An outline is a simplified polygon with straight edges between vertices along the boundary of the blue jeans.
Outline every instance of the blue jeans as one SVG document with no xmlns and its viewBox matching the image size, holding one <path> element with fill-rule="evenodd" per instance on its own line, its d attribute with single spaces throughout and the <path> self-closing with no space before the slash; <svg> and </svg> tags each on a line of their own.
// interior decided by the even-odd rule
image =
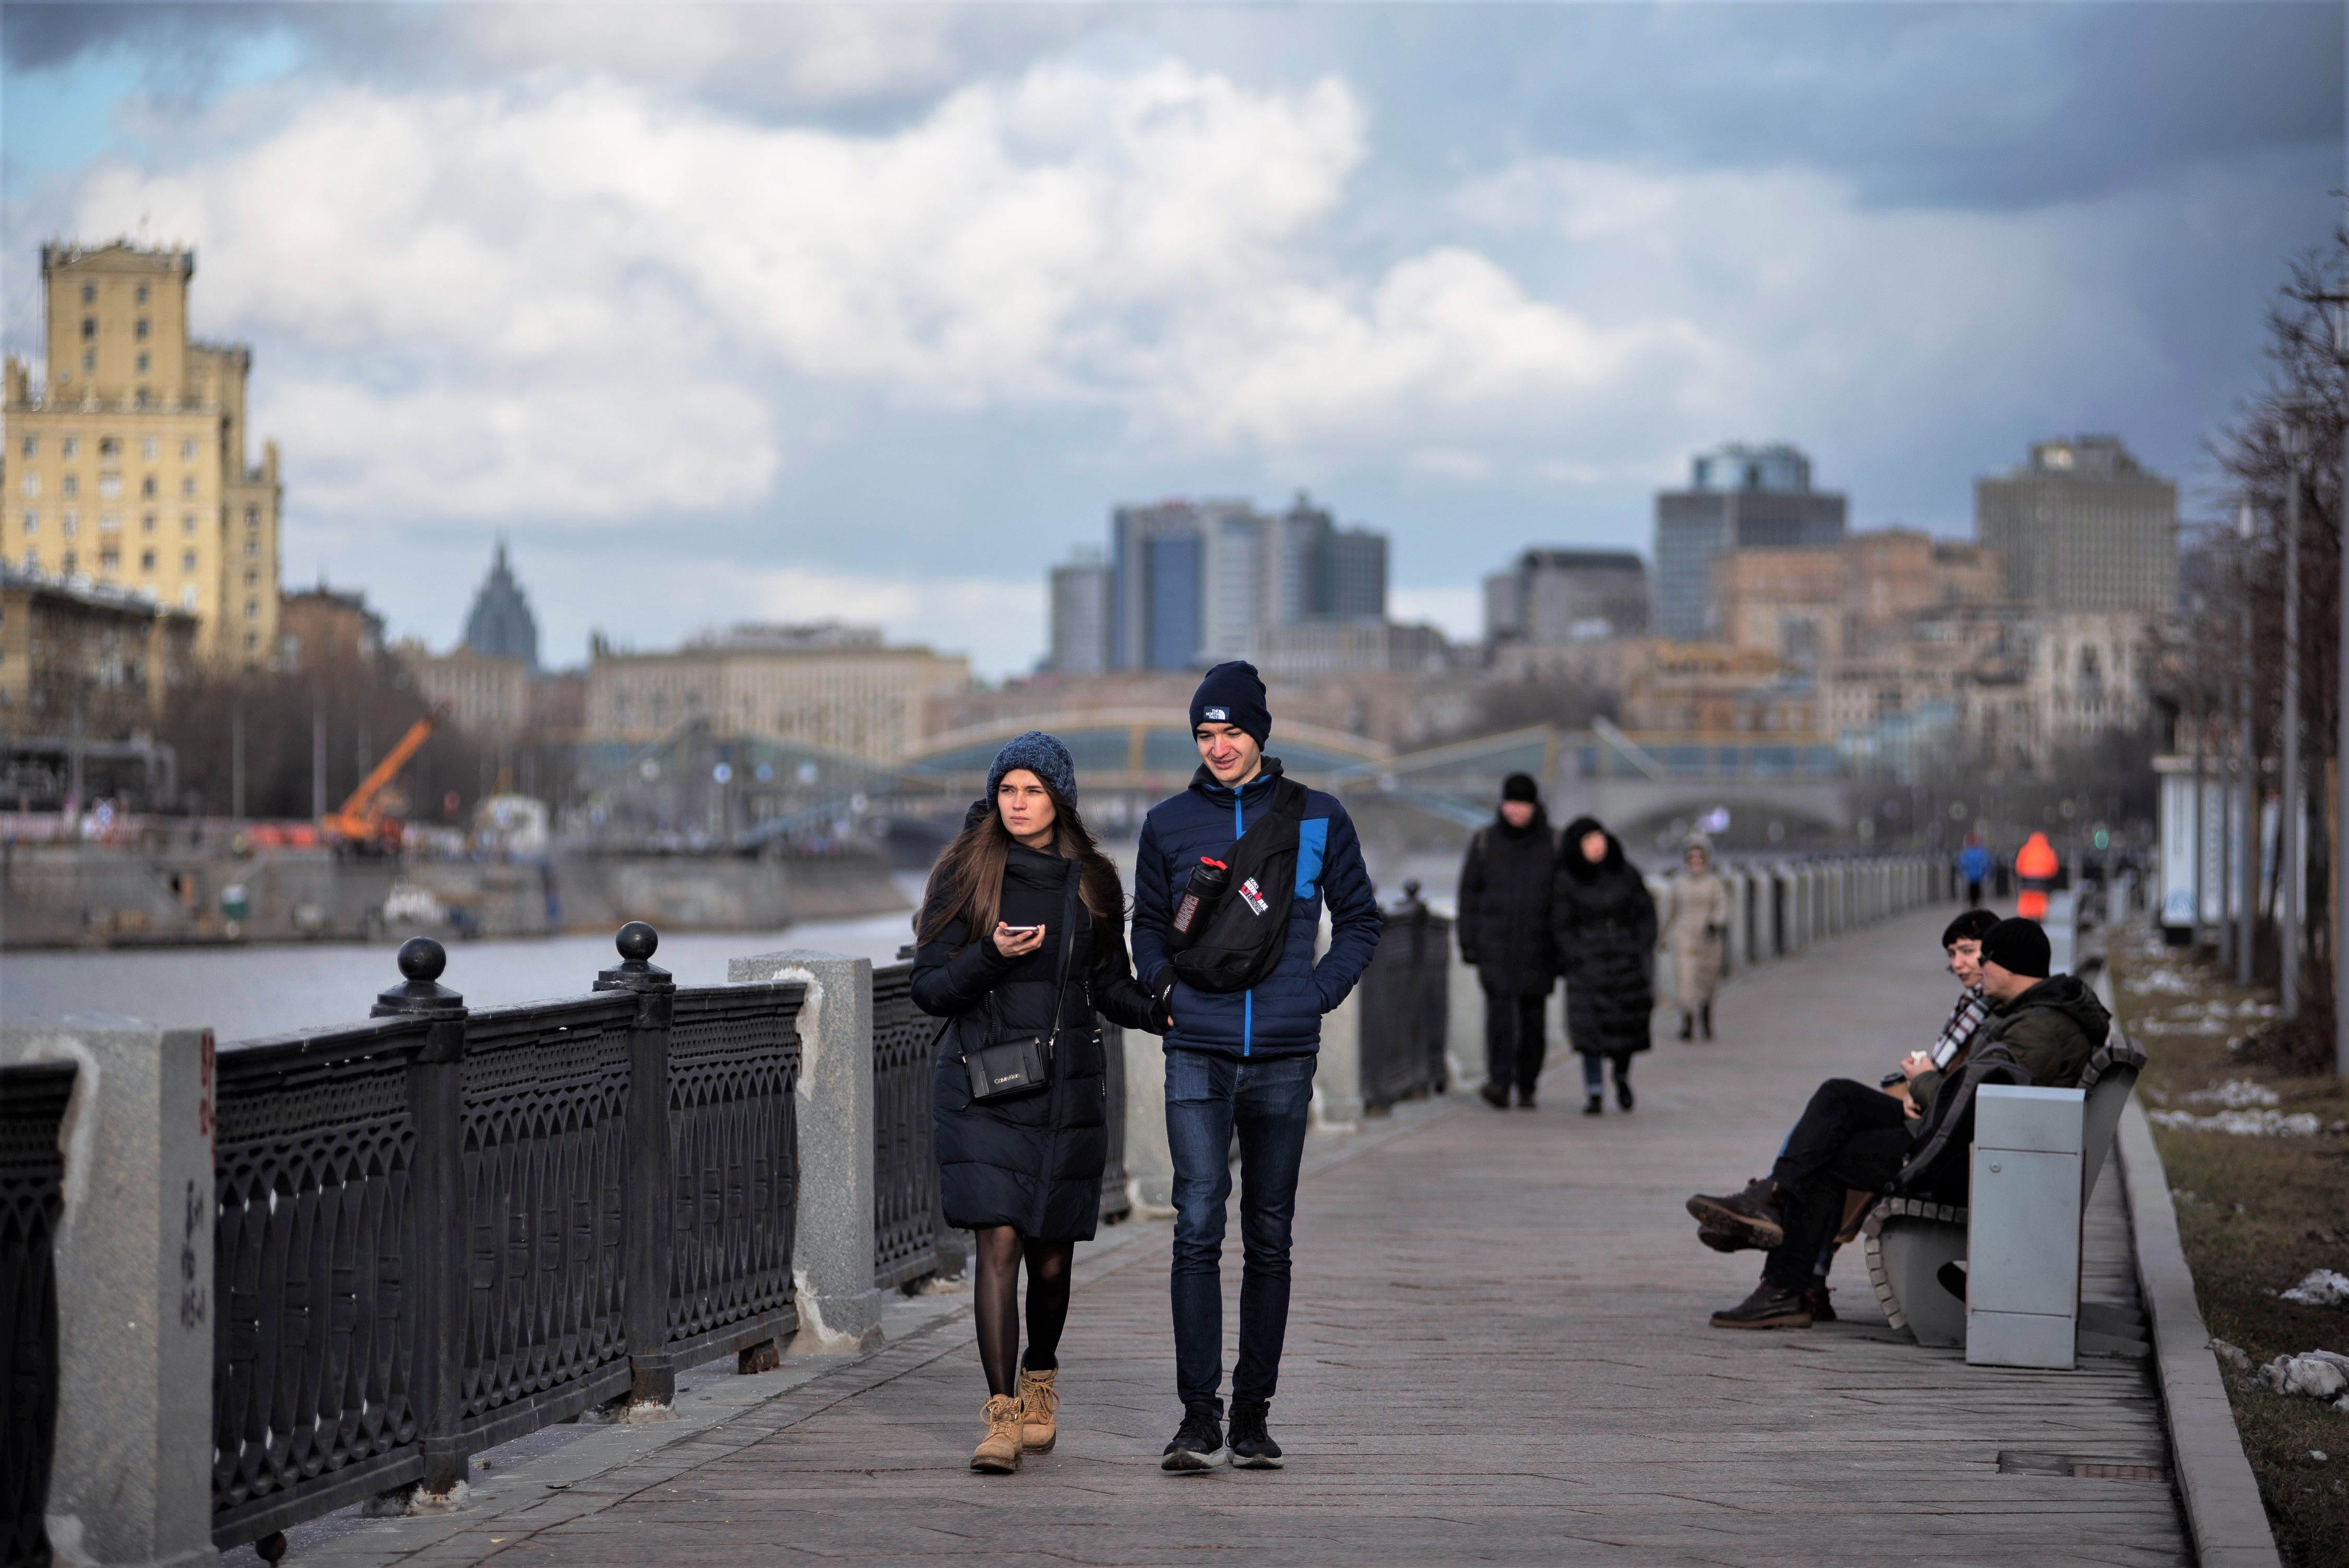
<svg viewBox="0 0 2349 1568">
<path fill-rule="evenodd" d="M 1235 1403 L 1268 1404 L 1275 1392 L 1289 1300 L 1291 1226 L 1317 1057 L 1309 1055 L 1252 1060 L 1176 1047 L 1166 1052 L 1165 1104 L 1176 1215 L 1170 1278 L 1179 1395 L 1185 1405 L 1206 1404 L 1222 1412 L 1222 1305 L 1220 1264 L 1232 1180 L 1228 1151 L 1236 1130 L 1240 1151 L 1243 1257 L 1238 1347 L 1233 1387 Z"/>
</svg>

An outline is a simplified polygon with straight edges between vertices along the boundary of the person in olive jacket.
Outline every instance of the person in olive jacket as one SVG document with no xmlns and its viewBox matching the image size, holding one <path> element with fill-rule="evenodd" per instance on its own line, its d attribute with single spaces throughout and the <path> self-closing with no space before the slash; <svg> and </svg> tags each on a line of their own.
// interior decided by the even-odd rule
<svg viewBox="0 0 2349 1568">
<path fill-rule="evenodd" d="M 1463 960 L 1477 969 L 1485 1000 L 1487 1078 L 1480 1094 L 1496 1109 L 1506 1109 L 1514 1085 L 1521 1109 L 1535 1109 L 1537 1083 L 1546 1057 L 1545 1009 L 1558 972 L 1548 913 L 1557 862 L 1557 842 L 1532 776 L 1515 772 L 1505 780 L 1495 819 L 1472 836 L 1458 882 L 1456 927 Z"/>
<path fill-rule="evenodd" d="M 988 792 L 934 867 L 919 918 L 911 995 L 921 1012 L 944 1018 L 931 1093 L 946 1222 L 977 1233 L 974 1318 L 989 1397 L 983 1414 L 988 1429 L 970 1461 L 974 1470 L 1017 1470 L 1022 1451 L 1050 1451 L 1056 1439 L 1056 1351 L 1068 1308 L 1074 1243 L 1095 1235 L 1108 1141 L 1103 1049 L 1095 1011 L 1121 1026 L 1164 1033 L 1130 970 L 1123 884 L 1079 817 L 1073 762 L 1059 740 L 1033 730 L 1007 744 L 989 768 Z M 1011 1099 L 973 1100 L 964 1052 L 1025 1033 L 1050 1037 L 1049 1083 Z M 1028 1351 L 1020 1357 L 1017 1287 L 1023 1260 L 1028 1273 Z"/>
<path fill-rule="evenodd" d="M 1569 1042 L 1582 1058 L 1587 1115 L 1603 1112 L 1603 1062 L 1611 1062 L 1618 1102 L 1626 1112 L 1636 1104 L 1630 1079 L 1630 1057 L 1651 1047 L 1651 1016 L 1655 1005 L 1651 964 L 1658 929 L 1657 911 L 1640 872 L 1628 861 L 1619 841 L 1596 820 L 1584 815 L 1569 824 L 1563 836 L 1553 888 L 1551 931 L 1567 985 L 1566 1008 Z"/>
</svg>

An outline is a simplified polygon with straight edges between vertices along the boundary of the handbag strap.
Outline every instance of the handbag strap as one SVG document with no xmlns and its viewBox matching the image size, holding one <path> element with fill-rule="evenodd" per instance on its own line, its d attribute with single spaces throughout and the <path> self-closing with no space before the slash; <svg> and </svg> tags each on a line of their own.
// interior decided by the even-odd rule
<svg viewBox="0 0 2349 1568">
<path fill-rule="evenodd" d="M 1048 1057 L 1051 1052 L 1060 1028 L 1059 1013 L 1066 987 L 1074 944 L 1073 910 L 1079 906 L 1079 881 L 1082 870 L 1077 862 L 1071 861 L 1061 915 L 1061 935 L 1056 961 L 1055 983 L 1045 1036 Z M 979 1006 L 991 1018 L 995 1009 L 995 992 L 992 986 Z M 956 1020 L 949 1018 L 942 1025 L 937 1037 L 941 1037 Z M 958 1055 L 967 1061 L 967 1050 Z"/>
</svg>

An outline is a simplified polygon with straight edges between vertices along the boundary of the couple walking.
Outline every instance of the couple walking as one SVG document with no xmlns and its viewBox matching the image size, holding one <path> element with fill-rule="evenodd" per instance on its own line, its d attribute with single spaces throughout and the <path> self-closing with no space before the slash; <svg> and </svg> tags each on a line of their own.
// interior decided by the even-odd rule
<svg viewBox="0 0 2349 1568">
<path fill-rule="evenodd" d="M 1105 1069 L 1095 1015 L 1164 1037 L 1166 1117 L 1176 1213 L 1170 1288 L 1183 1421 L 1161 1456 L 1167 1471 L 1281 1467 L 1282 1452 L 1268 1428 L 1288 1310 L 1291 1227 L 1322 1016 L 1346 997 L 1371 959 L 1382 923 L 1351 822 L 1335 798 L 1285 779 L 1279 760 L 1262 754 L 1271 724 L 1264 686 L 1251 665 L 1232 662 L 1206 673 L 1188 714 L 1202 764 L 1187 789 L 1150 811 L 1140 839 L 1129 957 L 1123 885 L 1081 820 L 1073 760 L 1058 739 L 1032 731 L 1009 743 L 990 765 L 988 790 L 934 869 L 918 919 L 913 997 L 923 1012 L 945 1018 L 934 1072 L 933 1113 L 947 1222 L 978 1235 L 973 1316 L 989 1395 L 972 1469 L 1006 1473 L 1057 1441 L 1057 1350 L 1068 1310 L 1074 1244 L 1095 1234 L 1107 1146 Z M 1240 1155 L 1243 1274 L 1229 1431 L 1224 1429 L 1221 1263 L 1235 1132 Z M 1317 926 L 1325 903 L 1334 928 L 1329 952 L 1315 959 Z M 1023 1264 L 1028 1281 L 1024 1354 L 1017 1292 Z"/>
<path fill-rule="evenodd" d="M 1610 1062 L 1618 1105 L 1628 1113 L 1636 1104 L 1630 1071 L 1631 1056 L 1651 1048 L 1651 1018 L 1655 1004 L 1651 957 L 1660 937 L 1659 913 L 1640 871 L 1626 860 L 1620 842 L 1594 818 L 1578 816 L 1559 836 L 1552 832 L 1533 777 L 1519 772 L 1506 779 L 1495 820 L 1473 836 L 1459 880 L 1457 932 L 1464 961 L 1476 968 L 1485 995 L 1487 1080 L 1480 1093 L 1495 1109 L 1506 1108 L 1513 1086 L 1521 1109 L 1532 1109 L 1546 1054 L 1545 1011 L 1549 991 L 1564 976 L 1568 1039 L 1582 1060 L 1586 1115 L 1603 1114 L 1605 1074 Z M 1692 838 L 1685 848 L 1685 875 L 1673 879 L 1661 934 L 1673 950 L 1684 1040 L 1701 1016 L 1705 1038 L 1712 1038 L 1711 1001 L 1720 975 L 1720 936 L 1728 914 L 1726 887 L 1712 869 L 1710 843 Z"/>
</svg>

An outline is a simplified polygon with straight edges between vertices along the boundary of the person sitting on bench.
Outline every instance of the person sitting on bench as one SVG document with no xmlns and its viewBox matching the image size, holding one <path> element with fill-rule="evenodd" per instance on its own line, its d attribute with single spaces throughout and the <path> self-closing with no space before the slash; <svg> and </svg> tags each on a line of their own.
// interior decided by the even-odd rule
<svg viewBox="0 0 2349 1568">
<path fill-rule="evenodd" d="M 1768 1175 L 1732 1197 L 1693 1197 L 1687 1207 L 1702 1222 L 1769 1253 L 1760 1283 L 1744 1302 L 1712 1315 L 1715 1327 L 1747 1328 L 1809 1326 L 1815 1315 L 1807 1297 L 1817 1255 L 1837 1230 L 1847 1190 L 1882 1193 L 1897 1182 L 1920 1191 L 1948 1173 L 1943 1154 L 1970 1143 L 1973 1089 L 1993 1078 L 2054 1088 L 2073 1088 L 2110 1025 L 2109 1016 L 2090 989 L 2071 975 L 2048 976 L 2051 946 L 2034 921 L 2001 921 L 1980 940 L 1982 989 L 1992 1006 L 1989 1017 L 1946 1068 L 1920 1070 L 1909 1078 L 1908 1102 L 1844 1079 L 1821 1085 Z"/>
</svg>

